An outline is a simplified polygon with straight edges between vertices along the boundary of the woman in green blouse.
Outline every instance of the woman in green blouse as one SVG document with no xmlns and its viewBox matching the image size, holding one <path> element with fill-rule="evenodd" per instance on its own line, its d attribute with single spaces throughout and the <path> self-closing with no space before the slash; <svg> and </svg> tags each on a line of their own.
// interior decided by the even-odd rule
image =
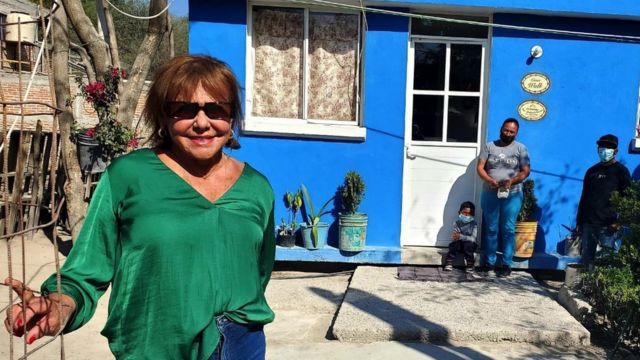
<svg viewBox="0 0 640 360">
<path fill-rule="evenodd" d="M 57 292 L 55 275 L 42 284 L 43 297 L 35 296 L 16 280 L 6 279 L 22 297 L 28 309 L 23 315 L 21 303 L 14 306 L 7 311 L 6 328 L 17 336 L 26 335 L 29 345 L 41 336 L 73 331 L 90 320 L 99 298 L 111 284 L 109 315 L 102 334 L 108 338 L 111 350 L 117 359 L 263 359 L 265 351 L 263 325 L 272 321 L 275 315 L 266 302 L 264 294 L 274 264 L 274 195 L 268 180 L 252 167 L 225 154 L 222 147 L 239 148 L 234 132 L 242 115 L 237 81 L 226 64 L 207 56 L 181 56 L 173 59 L 160 69 L 149 91 L 145 107 L 145 118 L 152 131 L 153 149 L 141 149 L 115 159 L 102 176 L 92 199 L 83 228 L 61 271 L 61 293 Z"/>
</svg>

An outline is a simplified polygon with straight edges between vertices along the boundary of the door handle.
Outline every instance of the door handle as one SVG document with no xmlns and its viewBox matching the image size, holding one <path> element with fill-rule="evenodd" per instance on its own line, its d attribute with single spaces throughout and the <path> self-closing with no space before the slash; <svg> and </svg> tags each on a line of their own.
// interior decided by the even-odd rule
<svg viewBox="0 0 640 360">
<path fill-rule="evenodd" d="M 408 159 L 412 160 L 416 158 L 416 155 L 412 154 L 410 150 L 410 146 L 405 146 L 405 150 L 406 156 Z"/>
</svg>

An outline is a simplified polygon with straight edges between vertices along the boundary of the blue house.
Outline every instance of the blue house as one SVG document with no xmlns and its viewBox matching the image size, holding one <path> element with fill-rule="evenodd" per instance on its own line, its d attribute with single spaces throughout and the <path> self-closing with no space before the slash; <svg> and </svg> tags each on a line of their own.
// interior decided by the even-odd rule
<svg viewBox="0 0 640 360">
<path fill-rule="evenodd" d="M 497 138 L 504 118 L 516 117 L 521 123 L 518 139 L 529 148 L 532 164 L 531 179 L 535 180 L 539 223 L 534 256 L 515 263 L 517 267 L 562 269 L 572 259 L 564 255 L 564 239 L 568 233 L 562 225 L 573 226 L 585 171 L 597 161 L 596 139 L 609 132 L 620 137 L 619 160 L 627 166 L 635 179 L 640 178 L 638 119 L 640 111 L 640 3 L 636 0 L 601 1 L 591 0 L 518 0 L 306 1 L 231 1 L 189 0 L 190 52 L 209 54 L 229 63 L 243 86 L 245 113 L 240 140 L 243 148 L 232 154 L 256 167 L 269 178 L 278 198 L 304 183 L 317 206 L 333 196 L 348 170 L 357 170 L 368 185 L 361 209 L 369 215 L 366 250 L 354 254 L 337 250 L 337 210 L 323 218 L 332 223 L 328 246 L 322 249 L 278 248 L 278 260 L 386 263 L 392 264 L 440 262 L 433 254 L 447 245 L 460 202 L 470 199 L 479 205 L 480 182 L 475 171 L 476 158 L 483 143 Z M 287 215 L 283 202 L 276 202 L 276 221 Z"/>
</svg>

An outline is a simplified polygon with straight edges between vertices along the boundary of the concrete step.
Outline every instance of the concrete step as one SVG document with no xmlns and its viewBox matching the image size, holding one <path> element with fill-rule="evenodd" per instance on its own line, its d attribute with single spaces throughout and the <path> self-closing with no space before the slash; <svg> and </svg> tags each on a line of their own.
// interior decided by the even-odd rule
<svg viewBox="0 0 640 360">
<path fill-rule="evenodd" d="M 370 267 L 360 266 L 355 272 L 333 326 L 333 334 L 339 340 L 345 342 L 367 343 L 383 341 L 411 341 L 435 343 L 462 342 L 517 342 L 569 347 L 590 344 L 590 333 L 554 300 L 551 294 L 537 283 L 528 273 L 515 271 L 510 278 L 486 281 L 455 283 L 409 281 L 396 279 L 397 267 Z"/>
</svg>

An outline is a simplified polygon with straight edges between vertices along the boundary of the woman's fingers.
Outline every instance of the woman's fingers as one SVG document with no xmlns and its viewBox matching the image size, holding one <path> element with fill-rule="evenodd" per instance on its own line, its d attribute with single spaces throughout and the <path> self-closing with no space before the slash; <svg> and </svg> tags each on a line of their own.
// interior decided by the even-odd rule
<svg viewBox="0 0 640 360">
<path fill-rule="evenodd" d="M 32 299 L 34 295 L 32 291 L 25 287 L 23 283 L 18 280 L 10 278 L 6 278 L 4 281 L 4 284 L 10 286 L 18 295 L 22 300 L 22 301 L 26 303 Z"/>
<path fill-rule="evenodd" d="M 7 330 L 16 336 L 22 336 L 26 330 L 28 332 L 33 329 L 36 324 L 43 318 L 48 317 L 53 312 L 57 314 L 58 310 L 52 308 L 52 303 L 49 299 L 42 297 L 34 297 L 28 302 L 24 302 L 20 304 L 13 305 L 7 312 L 7 318 L 5 321 L 5 326 Z M 9 317 L 12 317 L 13 321 L 13 328 L 10 327 Z"/>
<path fill-rule="evenodd" d="M 56 335 L 60 328 L 60 318 L 58 314 L 57 310 L 53 310 L 36 322 L 35 326 L 30 329 L 26 335 L 27 343 L 32 344 L 36 340 L 46 335 L 53 336 L 51 335 Z"/>
</svg>

